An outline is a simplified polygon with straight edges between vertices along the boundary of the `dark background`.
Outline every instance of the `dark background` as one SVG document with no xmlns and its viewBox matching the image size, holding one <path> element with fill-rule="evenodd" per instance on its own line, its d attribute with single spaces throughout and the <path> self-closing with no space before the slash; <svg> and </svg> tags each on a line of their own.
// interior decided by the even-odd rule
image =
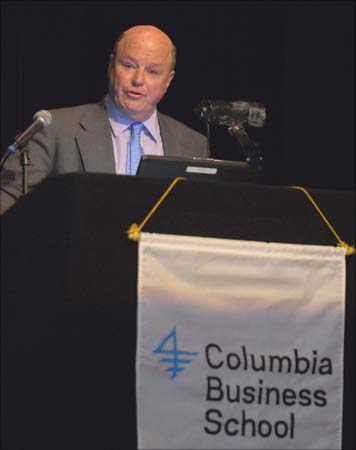
<svg viewBox="0 0 356 450">
<path fill-rule="evenodd" d="M 348 190 L 355 190 L 354 148 L 354 2 L 338 1 L 279 2 L 235 1 L 161 1 L 127 2 L 90 1 L 32 2 L 3 1 L 1 5 L 2 50 L 1 87 L 1 147 L 2 151 L 12 142 L 14 137 L 31 122 L 33 114 L 38 110 L 95 102 L 102 98 L 107 88 L 107 64 L 113 43 L 120 32 L 135 24 L 153 24 L 167 32 L 178 48 L 176 76 L 159 109 L 205 134 L 205 125 L 192 111 L 202 99 L 243 100 L 260 101 L 267 107 L 267 121 L 262 129 L 247 128 L 250 137 L 261 142 L 264 156 L 264 182 L 271 184 L 297 184 L 309 187 Z M 211 130 L 212 156 L 219 159 L 242 160 L 241 151 L 224 126 L 214 126 Z"/>
</svg>

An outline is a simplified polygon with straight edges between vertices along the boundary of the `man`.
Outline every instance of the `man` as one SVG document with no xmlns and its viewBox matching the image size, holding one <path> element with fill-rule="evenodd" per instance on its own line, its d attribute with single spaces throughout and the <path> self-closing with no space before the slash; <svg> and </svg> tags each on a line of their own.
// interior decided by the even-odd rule
<svg viewBox="0 0 356 450">
<path fill-rule="evenodd" d="M 109 88 L 107 96 L 99 103 L 67 108 L 51 110 L 53 121 L 49 126 L 36 134 L 28 145 L 30 164 L 28 169 L 29 189 L 33 188 L 49 176 L 72 172 L 112 173 L 134 175 L 142 153 L 157 155 L 192 157 L 209 157 L 207 138 L 170 117 L 157 112 L 156 106 L 165 94 L 175 74 L 175 48 L 169 37 L 155 26 L 142 25 L 133 27 L 121 34 L 115 43 L 113 52 L 110 56 L 108 71 Z M 18 151 L 8 159 L 5 165 L 6 172 L 14 175 L 14 180 L 3 183 L 1 203 L 1 213 L 13 205 L 22 192 L 21 168 Z"/>
</svg>

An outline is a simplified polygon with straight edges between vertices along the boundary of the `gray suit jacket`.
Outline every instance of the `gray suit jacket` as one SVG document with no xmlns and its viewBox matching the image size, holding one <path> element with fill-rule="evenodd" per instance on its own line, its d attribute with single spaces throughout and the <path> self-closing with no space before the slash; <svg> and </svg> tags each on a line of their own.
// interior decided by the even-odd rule
<svg viewBox="0 0 356 450">
<path fill-rule="evenodd" d="M 115 164 L 110 125 L 103 102 L 74 107 L 51 110 L 53 120 L 51 125 L 45 129 L 37 133 L 28 145 L 30 160 L 31 164 L 28 170 L 29 190 L 32 189 L 48 177 L 66 173 L 76 172 L 115 173 Z M 158 112 L 158 118 L 165 156 L 196 157 L 209 157 L 207 138 L 201 134 L 170 117 Z M 1 213 L 14 204 L 17 198 L 21 197 L 22 187 L 21 183 L 22 177 L 18 151 L 6 161 L 4 179 L 2 183 L 1 202 Z"/>
</svg>

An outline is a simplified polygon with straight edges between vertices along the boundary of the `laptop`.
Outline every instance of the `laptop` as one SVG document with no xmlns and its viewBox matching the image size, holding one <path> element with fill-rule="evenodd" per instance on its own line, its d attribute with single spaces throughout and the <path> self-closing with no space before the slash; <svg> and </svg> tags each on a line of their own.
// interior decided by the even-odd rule
<svg viewBox="0 0 356 450">
<path fill-rule="evenodd" d="M 143 155 L 140 162 L 136 175 L 142 177 L 148 177 L 169 179 L 173 179 L 177 177 L 182 177 L 193 180 L 233 182 L 231 181 L 242 182 L 259 183 L 261 176 L 261 170 L 252 170 L 246 162 L 222 160 L 207 158 L 193 158 L 173 157 L 163 156 Z"/>
</svg>

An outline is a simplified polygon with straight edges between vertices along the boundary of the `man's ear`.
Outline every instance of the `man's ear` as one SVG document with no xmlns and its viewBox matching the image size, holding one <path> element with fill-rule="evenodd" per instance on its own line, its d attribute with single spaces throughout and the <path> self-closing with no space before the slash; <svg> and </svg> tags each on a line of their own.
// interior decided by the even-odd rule
<svg viewBox="0 0 356 450">
<path fill-rule="evenodd" d="M 111 69 L 115 66 L 114 65 L 115 58 L 113 53 L 111 53 L 109 59 L 108 67 L 107 72 L 108 70 L 108 75 L 110 78 L 110 73 Z"/>
<path fill-rule="evenodd" d="M 169 86 L 175 75 L 175 71 L 173 69 L 169 74 L 167 78 L 166 87 L 165 93 L 167 91 Z"/>
<path fill-rule="evenodd" d="M 109 58 L 109 62 L 108 67 L 111 68 L 113 66 L 115 58 L 113 53 L 111 53 Z"/>
</svg>

